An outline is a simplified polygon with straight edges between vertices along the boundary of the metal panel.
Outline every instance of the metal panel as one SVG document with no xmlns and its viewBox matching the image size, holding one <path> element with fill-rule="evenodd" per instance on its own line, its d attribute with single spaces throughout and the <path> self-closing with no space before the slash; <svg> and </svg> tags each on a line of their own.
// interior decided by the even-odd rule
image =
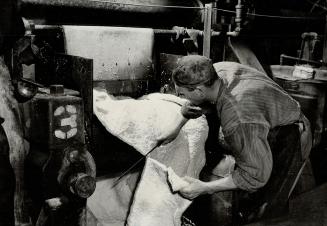
<svg viewBox="0 0 327 226">
<path fill-rule="evenodd" d="M 82 99 L 78 97 L 64 95 L 60 96 L 57 96 L 45 94 L 37 94 L 30 103 L 30 113 L 32 111 L 30 129 L 31 127 L 30 141 L 35 143 L 44 144 L 51 148 L 55 148 L 67 146 L 67 144 L 72 142 L 72 141 L 84 143 L 84 123 Z"/>
<path fill-rule="evenodd" d="M 154 34 L 152 29 L 119 27 L 79 26 L 64 26 L 66 49 L 67 54 L 92 59 L 94 64 L 93 72 L 94 76 L 93 80 L 129 80 L 145 79 L 153 77 L 153 56 Z"/>
</svg>

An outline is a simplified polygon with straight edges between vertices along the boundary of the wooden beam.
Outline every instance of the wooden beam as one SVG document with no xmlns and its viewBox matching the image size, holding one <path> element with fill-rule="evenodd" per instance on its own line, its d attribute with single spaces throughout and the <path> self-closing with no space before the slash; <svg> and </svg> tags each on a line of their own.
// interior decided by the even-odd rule
<svg viewBox="0 0 327 226">
<path fill-rule="evenodd" d="M 231 38 L 229 38 L 228 41 L 228 47 L 230 50 L 229 55 L 228 57 L 227 55 L 225 60 L 229 61 L 233 61 L 236 59 L 240 63 L 254 68 L 261 72 L 266 73 L 265 72 L 261 64 L 254 53 L 253 52 L 249 47 L 248 45 L 247 45 L 242 41 Z"/>
</svg>

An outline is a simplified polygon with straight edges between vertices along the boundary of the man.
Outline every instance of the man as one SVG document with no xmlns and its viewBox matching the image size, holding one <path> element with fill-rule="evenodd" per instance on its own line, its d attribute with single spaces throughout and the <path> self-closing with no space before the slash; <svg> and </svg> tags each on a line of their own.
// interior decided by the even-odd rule
<svg viewBox="0 0 327 226">
<path fill-rule="evenodd" d="M 190 104 L 182 107 L 182 112 L 185 117 L 195 118 L 202 114 L 201 105 L 211 104 L 216 108 L 225 140 L 230 147 L 232 155 L 235 159 L 235 169 L 228 175 L 212 181 L 206 182 L 191 178 L 184 178 L 190 184 L 179 191 L 181 195 L 189 199 L 193 199 L 201 195 L 225 191 L 240 190 L 255 197 L 251 200 L 256 200 L 249 210 L 241 210 L 249 214 L 261 206 L 274 203 L 276 199 L 286 201 L 296 176 L 292 175 L 289 180 L 290 166 L 299 171 L 301 165 L 294 162 L 302 162 L 307 158 L 311 148 L 310 128 L 307 119 L 302 115 L 299 104 L 266 75 L 253 68 L 233 62 L 222 62 L 212 65 L 211 60 L 202 56 L 193 55 L 180 58 L 173 73 L 173 78 L 177 94 L 190 100 Z M 300 135 L 298 123 L 300 124 L 302 133 Z M 241 216 L 245 213 L 238 210 Z M 300 140 L 304 141 L 300 147 Z"/>
</svg>

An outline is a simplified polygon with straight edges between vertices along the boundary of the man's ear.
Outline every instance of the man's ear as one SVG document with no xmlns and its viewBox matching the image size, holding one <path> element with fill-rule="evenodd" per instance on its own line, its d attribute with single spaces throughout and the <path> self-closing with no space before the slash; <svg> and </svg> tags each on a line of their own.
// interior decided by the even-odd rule
<svg viewBox="0 0 327 226">
<path fill-rule="evenodd" d="M 197 86 L 195 90 L 195 93 L 196 91 L 198 95 L 202 98 L 204 98 L 206 94 L 205 91 L 205 87 L 203 86 Z"/>
</svg>

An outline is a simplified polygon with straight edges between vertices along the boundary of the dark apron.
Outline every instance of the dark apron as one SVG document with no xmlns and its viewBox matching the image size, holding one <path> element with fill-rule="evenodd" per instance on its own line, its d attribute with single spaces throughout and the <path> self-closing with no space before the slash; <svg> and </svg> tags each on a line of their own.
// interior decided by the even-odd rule
<svg viewBox="0 0 327 226">
<path fill-rule="evenodd" d="M 269 131 L 268 140 L 273 157 L 273 167 L 270 179 L 264 187 L 253 193 L 249 193 L 245 191 L 233 191 L 219 192 L 212 195 L 205 195 L 198 197 L 186 212 L 185 216 L 194 221 L 196 226 L 218 226 L 237 225 L 246 223 L 262 218 L 272 217 L 272 213 L 284 212 L 287 205 L 290 191 L 294 183 L 304 161 L 301 148 L 301 135 L 297 124 L 283 126 L 277 127 Z M 219 179 L 219 177 L 211 174 L 210 168 L 202 171 L 202 181 L 210 181 Z"/>
<path fill-rule="evenodd" d="M 255 220 L 259 218 L 269 218 L 287 212 L 288 202 L 289 196 L 295 182 L 298 174 L 304 161 L 302 158 L 301 145 L 301 137 L 298 125 L 296 124 L 278 127 L 271 130 L 268 135 L 268 140 L 273 157 L 273 167 L 271 175 L 266 185 L 254 193 L 248 193 L 240 191 L 236 193 L 236 197 L 233 198 L 237 204 L 234 209 L 234 215 L 236 214 L 240 219 L 242 221 L 246 222 Z"/>
</svg>

